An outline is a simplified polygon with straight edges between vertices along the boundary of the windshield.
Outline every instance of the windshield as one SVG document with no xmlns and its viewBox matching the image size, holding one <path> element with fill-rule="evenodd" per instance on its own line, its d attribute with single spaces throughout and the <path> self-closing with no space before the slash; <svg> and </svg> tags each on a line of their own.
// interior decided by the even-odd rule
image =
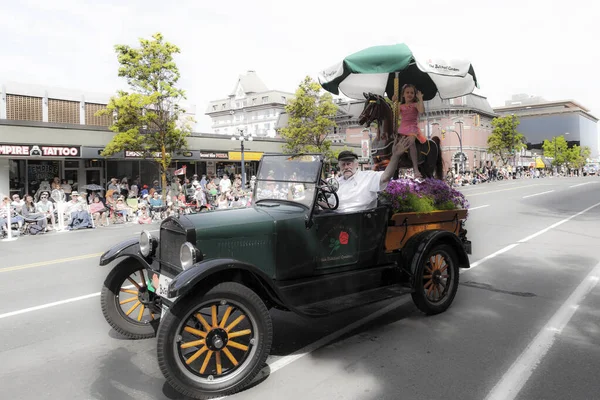
<svg viewBox="0 0 600 400">
<path fill-rule="evenodd" d="M 263 156 L 260 167 L 259 173 L 256 180 L 256 192 L 255 197 L 256 201 L 267 200 L 286 200 L 295 202 L 303 205 L 309 208 L 312 207 L 315 192 L 315 188 L 318 181 L 321 167 L 321 156 L 317 155 L 303 155 L 299 156 L 277 155 L 271 156 Z"/>
</svg>

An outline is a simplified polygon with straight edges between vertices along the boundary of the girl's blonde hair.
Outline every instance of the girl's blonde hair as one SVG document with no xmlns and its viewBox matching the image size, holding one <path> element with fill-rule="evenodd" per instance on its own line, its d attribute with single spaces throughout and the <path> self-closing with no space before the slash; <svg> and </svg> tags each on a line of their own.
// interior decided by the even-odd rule
<svg viewBox="0 0 600 400">
<path fill-rule="evenodd" d="M 417 92 L 415 85 L 411 84 L 404 84 L 401 90 L 400 103 L 401 104 L 405 104 L 406 102 L 404 97 L 404 93 L 407 88 L 412 87 L 414 91 L 415 97 L 413 102 L 417 102 L 416 94 Z"/>
</svg>

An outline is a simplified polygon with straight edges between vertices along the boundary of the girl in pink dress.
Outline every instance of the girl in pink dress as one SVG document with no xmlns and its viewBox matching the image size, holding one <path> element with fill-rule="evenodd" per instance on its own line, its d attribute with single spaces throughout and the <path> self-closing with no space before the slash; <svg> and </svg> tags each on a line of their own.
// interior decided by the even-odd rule
<svg viewBox="0 0 600 400">
<path fill-rule="evenodd" d="M 418 162 L 417 151 L 415 143 L 415 138 L 424 144 L 427 140 L 420 130 L 418 124 L 419 118 L 419 114 L 424 112 L 423 101 L 423 94 L 416 90 L 415 86 L 411 84 L 407 84 L 402 87 L 401 96 L 399 107 L 399 114 L 401 118 L 400 126 L 398 130 L 399 134 L 410 138 L 409 150 L 414 172 L 414 177 L 418 179 L 422 177 L 418 169 Z"/>
</svg>

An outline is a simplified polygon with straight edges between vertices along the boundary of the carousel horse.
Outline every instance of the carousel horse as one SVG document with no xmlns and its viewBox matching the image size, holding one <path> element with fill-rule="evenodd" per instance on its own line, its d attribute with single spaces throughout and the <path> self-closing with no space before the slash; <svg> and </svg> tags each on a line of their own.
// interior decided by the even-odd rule
<svg viewBox="0 0 600 400">
<path fill-rule="evenodd" d="M 368 127 L 373 121 L 377 121 L 377 135 L 373 141 L 371 147 L 371 153 L 374 163 L 374 170 L 378 171 L 383 170 L 388 164 L 392 154 L 392 150 L 394 142 L 398 135 L 396 127 L 394 123 L 394 115 L 392 107 L 382 96 L 370 93 L 363 93 L 366 99 L 365 106 L 359 117 L 359 124 Z M 422 144 L 417 139 L 415 142 L 417 148 L 419 172 L 426 178 L 432 178 L 443 179 L 443 167 L 440 141 L 439 137 L 436 136 Z M 412 168 L 412 164 L 408 150 L 399 158 L 398 168 Z"/>
</svg>

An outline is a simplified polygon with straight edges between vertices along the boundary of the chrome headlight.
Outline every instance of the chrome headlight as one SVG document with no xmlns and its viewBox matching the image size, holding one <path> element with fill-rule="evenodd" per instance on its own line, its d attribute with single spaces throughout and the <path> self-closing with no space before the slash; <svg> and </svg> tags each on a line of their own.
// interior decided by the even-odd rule
<svg viewBox="0 0 600 400">
<path fill-rule="evenodd" d="M 185 242 L 180 249 L 180 260 L 183 270 L 185 270 L 192 266 L 196 262 L 198 254 L 198 250 L 189 242 Z"/>
<path fill-rule="evenodd" d="M 153 238 L 152 236 L 149 232 L 145 230 L 141 232 L 139 241 L 139 245 L 141 254 L 145 257 L 147 257 L 151 254 L 153 247 Z"/>
</svg>

